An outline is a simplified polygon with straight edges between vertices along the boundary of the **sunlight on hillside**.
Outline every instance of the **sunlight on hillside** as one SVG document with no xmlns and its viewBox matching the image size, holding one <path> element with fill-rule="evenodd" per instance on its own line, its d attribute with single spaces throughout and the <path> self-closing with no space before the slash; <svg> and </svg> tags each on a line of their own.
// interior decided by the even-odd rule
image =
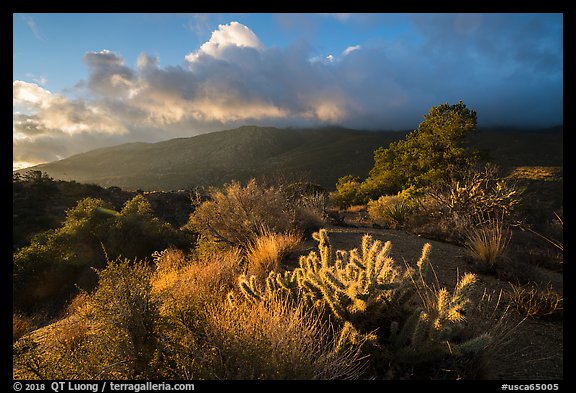
<svg viewBox="0 0 576 393">
<path fill-rule="evenodd" d="M 514 168 L 509 176 L 510 178 L 532 180 L 555 181 L 562 179 L 562 167 L 529 166 L 523 166 Z"/>
</svg>

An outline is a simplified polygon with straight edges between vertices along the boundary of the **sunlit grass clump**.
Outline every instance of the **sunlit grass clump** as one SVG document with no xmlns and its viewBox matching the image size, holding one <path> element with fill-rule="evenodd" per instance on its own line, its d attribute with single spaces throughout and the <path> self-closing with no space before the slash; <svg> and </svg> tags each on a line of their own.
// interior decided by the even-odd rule
<svg viewBox="0 0 576 393">
<path fill-rule="evenodd" d="M 543 290 L 536 287 L 524 286 L 511 284 L 511 290 L 509 294 L 510 303 L 521 316 L 528 318 L 536 318 L 556 316 L 562 315 L 563 311 L 563 297 L 551 288 L 550 286 Z"/>
<path fill-rule="evenodd" d="M 494 270 L 503 257 L 511 238 L 511 233 L 509 229 L 501 219 L 482 219 L 480 224 L 471 226 L 466 232 L 465 246 L 473 260 L 480 264 L 484 268 L 490 271 Z"/>
<path fill-rule="evenodd" d="M 259 278 L 264 279 L 271 270 L 279 271 L 281 260 L 289 253 L 294 250 L 301 242 L 301 237 L 294 232 L 282 233 L 273 233 L 269 231 L 263 231 L 263 233 L 247 246 L 246 259 L 246 265 L 247 274 L 256 276 Z"/>
</svg>

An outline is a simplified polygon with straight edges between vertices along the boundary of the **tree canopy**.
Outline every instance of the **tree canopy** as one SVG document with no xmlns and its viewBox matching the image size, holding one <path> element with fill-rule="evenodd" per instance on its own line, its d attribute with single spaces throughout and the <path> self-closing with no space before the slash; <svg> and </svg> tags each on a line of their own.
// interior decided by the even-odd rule
<svg viewBox="0 0 576 393">
<path fill-rule="evenodd" d="M 347 199 L 351 199 L 366 201 L 387 194 L 394 194 L 411 187 L 418 189 L 424 188 L 439 180 L 452 171 L 471 166 L 477 159 L 477 154 L 466 149 L 464 145 L 464 138 L 477 129 L 477 113 L 467 108 L 460 100 L 458 104 L 451 105 L 447 103 L 432 107 L 428 114 L 424 115 L 424 120 L 419 124 L 418 128 L 407 135 L 405 139 L 391 143 L 387 148 L 381 147 L 374 152 L 374 166 L 370 172 L 368 178 L 361 183 L 354 198 L 350 198 L 351 177 L 341 178 L 338 183 L 346 192 Z"/>
</svg>

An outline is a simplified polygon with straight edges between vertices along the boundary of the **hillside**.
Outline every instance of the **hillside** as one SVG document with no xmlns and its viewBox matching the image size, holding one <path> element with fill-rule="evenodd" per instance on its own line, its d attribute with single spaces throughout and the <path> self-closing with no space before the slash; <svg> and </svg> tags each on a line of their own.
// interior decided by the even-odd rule
<svg viewBox="0 0 576 393">
<path fill-rule="evenodd" d="M 220 185 L 235 179 L 244 181 L 252 177 L 271 176 L 281 176 L 293 179 L 304 179 L 332 189 L 338 178 L 347 174 L 365 177 L 373 165 L 373 150 L 405 137 L 406 132 L 373 132 L 334 128 L 310 129 L 282 129 L 245 126 L 236 129 L 210 133 L 188 138 L 179 138 L 156 143 L 132 143 L 94 150 L 54 162 L 40 165 L 22 171 L 33 169 L 48 173 L 52 178 L 98 184 L 102 186 L 118 186 L 125 189 L 162 190 L 186 189 L 204 185 Z M 471 139 L 471 145 L 490 152 L 490 157 L 505 167 L 528 165 L 562 166 L 562 126 L 553 129 L 528 131 L 520 130 L 491 130 L 481 131 Z"/>
</svg>

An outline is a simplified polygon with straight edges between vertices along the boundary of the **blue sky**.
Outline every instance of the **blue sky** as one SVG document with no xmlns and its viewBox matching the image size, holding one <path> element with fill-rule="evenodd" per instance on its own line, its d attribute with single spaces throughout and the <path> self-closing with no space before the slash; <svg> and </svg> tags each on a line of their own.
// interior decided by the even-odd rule
<svg viewBox="0 0 576 393">
<path fill-rule="evenodd" d="M 561 14 L 13 14 L 13 147 L 15 168 L 56 160 L 99 147 L 134 141 L 150 142 L 232 128 L 245 124 L 282 127 L 340 125 L 345 127 L 384 130 L 415 129 L 431 106 L 446 102 L 455 103 L 460 99 L 478 114 L 480 126 L 544 127 L 562 124 L 563 50 L 563 20 Z"/>
</svg>

